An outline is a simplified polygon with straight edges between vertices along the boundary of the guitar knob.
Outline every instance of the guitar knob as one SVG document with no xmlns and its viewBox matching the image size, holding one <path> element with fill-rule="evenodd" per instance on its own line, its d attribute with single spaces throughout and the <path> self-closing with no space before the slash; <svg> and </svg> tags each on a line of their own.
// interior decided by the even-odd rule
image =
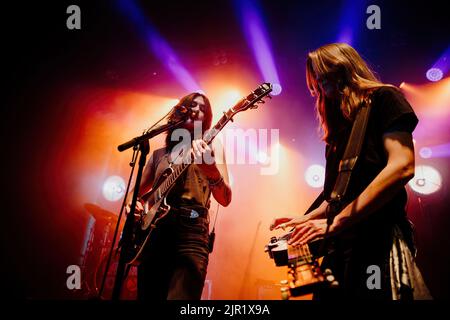
<svg viewBox="0 0 450 320">
<path fill-rule="evenodd" d="M 333 274 L 332 273 L 332 271 L 331 270 L 327 268 L 327 270 L 326 268 L 323 274 L 325 275 L 325 276 Z"/>
<path fill-rule="evenodd" d="M 339 286 L 339 285 L 338 281 L 334 280 L 336 281 L 333 281 L 330 283 L 330 287 L 333 288 L 338 288 Z"/>
<path fill-rule="evenodd" d="M 289 300 L 289 296 L 290 296 L 289 292 L 289 288 L 285 287 L 282 287 L 281 290 L 281 296 L 282 300 Z"/>
<path fill-rule="evenodd" d="M 330 274 L 326 276 L 326 280 L 331 283 L 334 281 L 335 281 L 335 277 L 331 274 Z"/>
<path fill-rule="evenodd" d="M 288 284 L 288 280 L 281 280 L 280 283 L 282 286 L 287 286 Z"/>
</svg>

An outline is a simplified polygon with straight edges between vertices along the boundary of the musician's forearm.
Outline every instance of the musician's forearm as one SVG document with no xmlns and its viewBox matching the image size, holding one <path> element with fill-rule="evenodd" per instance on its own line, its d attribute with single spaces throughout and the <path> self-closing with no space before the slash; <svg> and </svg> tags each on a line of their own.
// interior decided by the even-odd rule
<svg viewBox="0 0 450 320">
<path fill-rule="evenodd" d="M 326 201 L 323 201 L 321 205 L 317 208 L 312 211 L 306 215 L 310 219 L 318 219 L 325 218 L 326 216 L 326 211 L 328 204 Z"/>
<path fill-rule="evenodd" d="M 336 231 L 347 227 L 363 219 L 383 206 L 394 197 L 401 188 L 411 179 L 414 174 L 414 170 L 400 165 L 387 165 L 357 198 L 344 208 L 341 213 L 336 216 L 333 223 L 333 228 Z"/>
<path fill-rule="evenodd" d="M 223 181 L 221 184 L 216 187 L 212 187 L 212 193 L 217 202 L 221 205 L 225 207 L 228 206 L 231 201 L 232 196 L 232 192 L 230 187 L 227 183 Z"/>
<path fill-rule="evenodd" d="M 224 176 L 216 165 L 209 165 L 205 166 L 201 166 L 201 167 L 209 182 L 210 189 L 214 197 L 219 204 L 223 206 L 228 206 L 231 201 L 232 194 L 231 189 L 226 180 L 224 180 Z"/>
</svg>

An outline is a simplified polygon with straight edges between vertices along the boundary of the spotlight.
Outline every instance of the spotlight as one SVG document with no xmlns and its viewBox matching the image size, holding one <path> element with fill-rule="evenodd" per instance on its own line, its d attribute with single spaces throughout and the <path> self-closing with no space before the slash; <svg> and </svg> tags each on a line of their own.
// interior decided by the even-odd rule
<svg viewBox="0 0 450 320">
<path fill-rule="evenodd" d="M 412 190 L 417 193 L 424 195 L 428 195 L 437 192 L 441 187 L 442 182 L 442 178 L 438 170 L 430 166 L 424 165 L 416 166 L 415 171 L 415 177 L 411 180 L 408 183 Z"/>
<path fill-rule="evenodd" d="M 221 96 L 217 99 L 216 104 L 221 110 L 226 110 L 232 106 L 233 106 L 241 99 L 243 95 L 241 94 L 239 90 L 235 89 L 229 89 L 229 90 L 222 92 Z"/>
<path fill-rule="evenodd" d="M 272 51 L 270 40 L 264 21 L 258 1 L 250 0 L 235 0 L 235 5 L 238 10 L 243 29 L 244 35 L 249 45 L 253 52 L 253 55 L 260 70 L 263 79 L 268 82 L 274 84 L 272 94 L 275 95 L 279 94 L 281 91 L 280 81 L 275 62 L 274 55 Z"/>
<path fill-rule="evenodd" d="M 272 87 L 272 91 L 271 94 L 275 96 L 280 94 L 282 90 L 282 88 L 280 84 L 276 83 L 274 83 Z"/>
<path fill-rule="evenodd" d="M 432 155 L 432 150 L 428 147 L 424 147 L 420 149 L 419 153 L 422 158 L 426 159 L 431 157 Z"/>
<path fill-rule="evenodd" d="M 435 82 L 441 80 L 443 77 L 443 72 L 441 69 L 437 68 L 431 68 L 426 72 L 426 76 L 428 80 Z"/>
<path fill-rule="evenodd" d="M 308 167 L 305 173 L 305 179 L 308 185 L 314 188 L 319 188 L 323 187 L 325 178 L 325 169 L 323 166 L 319 165 L 315 164 L 317 165 L 312 165 Z"/>
<path fill-rule="evenodd" d="M 109 176 L 105 181 L 103 185 L 102 191 L 104 196 L 106 200 L 111 201 L 116 201 L 120 199 L 124 196 L 125 192 L 125 182 L 121 177 L 117 176 Z"/>
<path fill-rule="evenodd" d="M 174 49 L 170 45 L 150 22 L 147 18 L 137 2 L 133 0 L 120 0 L 116 1 L 120 11 L 130 19 L 142 38 L 146 40 L 147 46 L 160 61 L 172 74 L 178 81 L 188 92 L 192 92 L 200 88 L 193 76 L 183 64 Z"/>
</svg>

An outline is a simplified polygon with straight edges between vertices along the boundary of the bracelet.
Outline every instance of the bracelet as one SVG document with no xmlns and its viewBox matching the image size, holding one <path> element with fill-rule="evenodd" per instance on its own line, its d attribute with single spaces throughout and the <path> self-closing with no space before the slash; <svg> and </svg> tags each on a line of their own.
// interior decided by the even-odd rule
<svg viewBox="0 0 450 320">
<path fill-rule="evenodd" d="M 215 187 L 222 183 L 223 182 L 223 178 L 221 175 L 220 178 L 215 181 L 210 180 L 208 179 L 209 188 L 210 187 Z"/>
</svg>

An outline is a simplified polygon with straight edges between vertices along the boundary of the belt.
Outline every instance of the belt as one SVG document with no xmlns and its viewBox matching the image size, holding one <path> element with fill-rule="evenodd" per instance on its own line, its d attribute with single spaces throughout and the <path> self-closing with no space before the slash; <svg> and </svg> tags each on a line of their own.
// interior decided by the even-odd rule
<svg viewBox="0 0 450 320">
<path fill-rule="evenodd" d="M 194 219 L 200 217 L 207 217 L 208 213 L 208 211 L 207 209 L 202 207 L 190 208 L 182 208 L 184 207 L 178 208 L 172 207 L 171 210 L 173 210 L 175 213 L 176 214 L 180 215 Z"/>
</svg>

